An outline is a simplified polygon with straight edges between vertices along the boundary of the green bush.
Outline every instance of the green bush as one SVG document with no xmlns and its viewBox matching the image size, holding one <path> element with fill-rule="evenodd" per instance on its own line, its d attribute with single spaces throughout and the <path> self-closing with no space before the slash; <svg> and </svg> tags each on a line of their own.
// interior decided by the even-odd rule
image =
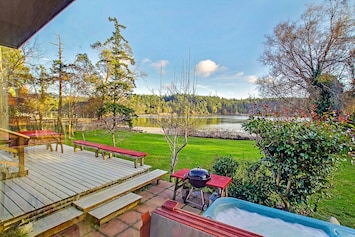
<svg viewBox="0 0 355 237">
<path fill-rule="evenodd" d="M 328 187 L 329 178 L 336 166 L 340 154 L 346 154 L 350 144 L 349 137 L 341 124 L 330 121 L 282 120 L 259 118 L 252 118 L 243 124 L 246 130 L 257 135 L 257 145 L 264 154 L 262 165 L 270 172 L 264 174 L 271 177 L 265 178 L 265 183 L 270 189 L 270 193 L 276 193 L 279 200 L 282 200 L 285 210 L 296 211 L 301 206 L 310 209 L 309 202 L 311 195 L 320 194 Z M 269 188 L 264 188 L 259 192 L 264 192 Z M 255 182 L 259 182 L 260 178 L 255 178 Z M 260 201 L 266 200 L 266 197 Z"/>
<path fill-rule="evenodd" d="M 262 161 L 252 162 L 248 161 L 244 161 L 239 163 L 238 168 L 228 190 L 230 196 L 244 200 L 268 206 L 275 206 L 276 201 L 273 194 L 272 185 L 272 181 L 271 176 L 269 171 L 262 163 Z"/>
<path fill-rule="evenodd" d="M 213 166 L 213 172 L 219 175 L 230 177 L 232 177 L 233 179 L 236 170 L 238 166 L 238 162 L 233 158 L 230 156 L 226 156 L 228 157 L 217 157 Z"/>
</svg>

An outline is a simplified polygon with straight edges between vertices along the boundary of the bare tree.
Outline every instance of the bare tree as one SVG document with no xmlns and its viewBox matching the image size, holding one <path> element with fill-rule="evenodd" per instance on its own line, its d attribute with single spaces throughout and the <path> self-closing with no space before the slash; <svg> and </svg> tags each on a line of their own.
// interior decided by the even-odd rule
<svg viewBox="0 0 355 237">
<path fill-rule="evenodd" d="M 190 63 L 188 63 L 187 70 L 183 70 L 180 77 L 174 77 L 174 81 L 168 86 L 166 95 L 164 96 L 165 100 L 164 112 L 158 114 L 157 121 L 158 125 L 162 128 L 163 133 L 171 154 L 170 175 L 174 172 L 178 159 L 179 154 L 188 143 L 188 138 L 191 132 L 194 128 L 194 123 L 191 117 L 195 110 L 195 102 L 196 78 L 191 76 L 191 71 L 189 67 Z M 159 107 L 163 109 L 163 106 Z"/>
<path fill-rule="evenodd" d="M 326 4 L 317 6 L 313 5 L 309 6 L 298 22 L 282 22 L 275 27 L 272 35 L 266 36 L 265 48 L 260 60 L 265 65 L 270 67 L 270 76 L 260 79 L 259 83 L 261 91 L 266 95 L 277 97 L 309 97 L 313 103 L 331 97 L 331 100 L 336 100 L 341 101 L 341 96 L 342 92 L 338 89 L 341 84 L 346 90 L 352 79 L 351 66 L 348 62 L 353 62 L 355 41 L 354 32 L 355 21 L 353 11 L 355 6 L 348 6 L 347 1 L 341 0 L 329 0 Z M 335 104 L 328 104 L 334 109 L 338 109 Z M 323 104 L 323 109 L 328 107 Z"/>
</svg>

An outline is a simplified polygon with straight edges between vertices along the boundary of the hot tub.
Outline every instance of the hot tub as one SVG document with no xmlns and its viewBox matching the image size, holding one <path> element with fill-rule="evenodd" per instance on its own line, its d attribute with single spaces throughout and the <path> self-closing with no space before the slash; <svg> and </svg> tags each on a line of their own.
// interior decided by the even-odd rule
<svg viewBox="0 0 355 237">
<path fill-rule="evenodd" d="M 337 225 L 324 221 L 272 208 L 260 205 L 234 198 L 226 197 L 222 197 L 213 202 L 203 214 L 203 216 L 243 229 L 268 237 L 269 236 L 285 236 L 290 237 L 295 236 L 299 237 L 304 236 L 310 237 L 315 236 L 319 237 L 323 236 L 336 237 L 355 237 L 355 229 Z"/>
</svg>

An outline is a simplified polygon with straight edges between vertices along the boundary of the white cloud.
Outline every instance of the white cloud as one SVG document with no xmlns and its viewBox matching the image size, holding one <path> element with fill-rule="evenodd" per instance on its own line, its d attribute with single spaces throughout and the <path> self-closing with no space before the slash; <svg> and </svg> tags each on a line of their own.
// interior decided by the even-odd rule
<svg viewBox="0 0 355 237">
<path fill-rule="evenodd" d="M 259 78 L 255 75 L 249 75 L 251 76 L 247 76 L 246 78 L 248 82 L 252 84 L 256 84 L 256 83 L 258 79 Z"/>
<path fill-rule="evenodd" d="M 168 60 L 161 60 L 159 61 L 158 61 L 151 63 L 151 66 L 157 69 L 165 68 L 168 64 L 169 63 Z"/>
<path fill-rule="evenodd" d="M 201 61 L 196 65 L 196 74 L 203 77 L 207 77 L 211 75 L 213 73 L 217 71 L 219 67 L 215 62 L 209 59 Z"/>
<path fill-rule="evenodd" d="M 241 72 L 236 73 L 235 76 L 236 77 L 240 77 L 244 75 L 244 72 L 241 71 Z"/>
<path fill-rule="evenodd" d="M 143 65 L 145 63 L 150 63 L 152 61 L 148 58 L 144 58 L 142 61 Z"/>
</svg>

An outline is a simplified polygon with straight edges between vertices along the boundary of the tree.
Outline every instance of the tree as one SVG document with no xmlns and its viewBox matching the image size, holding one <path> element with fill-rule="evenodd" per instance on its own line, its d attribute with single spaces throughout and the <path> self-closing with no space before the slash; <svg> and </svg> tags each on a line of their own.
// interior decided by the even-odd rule
<svg viewBox="0 0 355 237">
<path fill-rule="evenodd" d="M 57 131 L 61 132 L 65 131 L 62 123 L 63 109 L 63 89 L 65 82 L 69 80 L 68 79 L 69 74 L 67 73 L 65 68 L 69 67 L 67 66 L 69 65 L 64 64 L 62 54 L 63 53 L 61 37 L 58 34 L 58 45 L 57 43 L 58 49 L 58 59 L 54 60 L 53 61 L 52 67 L 51 71 L 52 71 L 53 80 L 57 81 L 58 83 L 58 104 L 57 125 Z"/>
<path fill-rule="evenodd" d="M 24 87 L 27 81 L 31 76 L 29 68 L 25 64 L 27 55 L 29 57 L 29 53 L 26 49 L 30 48 L 25 46 L 24 50 L 16 49 L 12 49 L 4 47 L 1 47 L 2 74 L 3 83 L 7 82 L 6 85 L 1 85 L 5 88 L 9 88 L 15 91 L 16 104 L 11 108 L 10 112 L 10 116 L 18 116 L 21 111 L 19 109 L 19 99 L 18 95 L 19 89 Z M 5 95 L 7 100 L 7 92 L 3 95 Z"/>
<path fill-rule="evenodd" d="M 264 47 L 264 51 L 260 59 L 261 63 L 270 67 L 270 75 L 259 80 L 260 90 L 264 95 L 279 97 L 309 97 L 312 104 L 316 104 L 318 114 L 322 116 L 325 111 L 341 109 L 341 104 L 329 102 L 330 107 L 326 107 L 318 102 L 325 99 L 330 101 L 335 100 L 340 101 L 342 90 L 339 90 L 339 86 L 348 86 L 351 82 L 353 73 L 354 47 L 355 43 L 354 30 L 355 22 L 352 8 L 348 6 L 346 1 L 338 0 L 329 0 L 327 4 L 316 6 L 310 6 L 302 16 L 298 22 L 282 22 L 275 27 L 272 35 L 266 36 L 266 41 Z M 332 77 L 331 84 L 329 80 L 324 81 L 325 75 Z"/>
<path fill-rule="evenodd" d="M 157 116 L 157 123 L 162 129 L 166 141 L 167 141 L 171 155 L 170 170 L 170 175 L 174 173 L 175 167 L 178 161 L 178 155 L 188 143 L 188 137 L 194 127 L 194 123 L 191 117 L 195 110 L 196 106 L 195 87 L 196 83 L 195 78 L 191 78 L 191 71 L 187 65 L 187 70 L 182 73 L 180 78 L 172 82 L 168 88 L 167 94 L 165 96 L 165 106 L 159 105 L 160 109 L 164 109 L 164 113 L 159 113 Z"/>
<path fill-rule="evenodd" d="M 55 104 L 52 97 L 48 95 L 48 89 L 52 81 L 52 79 L 47 72 L 46 68 L 42 65 L 41 65 L 35 69 L 35 73 L 33 73 L 38 75 L 36 76 L 35 76 L 30 80 L 28 84 L 33 89 L 35 98 L 33 99 L 35 100 L 28 101 L 32 103 L 32 111 L 34 111 L 38 113 L 39 127 L 39 129 L 43 129 L 43 120 L 45 113 L 51 111 L 53 108 Z M 36 119 L 36 116 L 33 117 Z"/>
<path fill-rule="evenodd" d="M 99 77 L 94 66 L 86 54 L 77 54 L 75 60 L 73 64 L 68 65 L 69 70 L 71 72 L 68 77 L 68 82 L 65 87 L 66 97 L 65 102 L 68 114 L 68 136 L 74 136 L 74 128 L 77 120 L 77 116 L 80 112 L 80 105 L 82 101 L 86 98 L 94 96 L 95 89 L 99 84 Z M 95 109 L 95 107 L 91 107 L 91 109 Z"/>
<path fill-rule="evenodd" d="M 113 32 L 111 37 L 107 39 L 104 43 L 98 41 L 92 45 L 93 48 L 100 50 L 100 60 L 98 63 L 98 67 L 100 68 L 100 72 L 104 77 L 101 84 L 96 89 L 102 103 L 97 112 L 100 119 L 105 123 L 106 127 L 111 133 L 113 145 L 115 146 L 115 132 L 119 124 L 127 124 L 131 127 L 131 117 L 135 115 L 133 109 L 126 107 L 125 102 L 135 86 L 135 73 L 129 68 L 135 64 L 131 47 L 129 45 L 127 40 L 121 35 L 121 29 L 125 29 L 126 27 L 120 24 L 116 18 L 111 18 L 110 16 L 109 21 L 114 23 L 115 27 L 115 31 Z"/>
</svg>

